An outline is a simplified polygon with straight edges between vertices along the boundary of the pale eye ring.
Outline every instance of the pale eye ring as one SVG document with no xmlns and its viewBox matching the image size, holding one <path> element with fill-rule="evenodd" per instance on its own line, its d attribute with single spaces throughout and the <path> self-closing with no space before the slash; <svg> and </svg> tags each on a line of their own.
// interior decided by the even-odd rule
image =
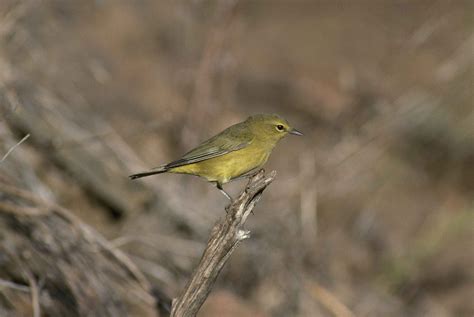
<svg viewBox="0 0 474 317">
<path fill-rule="evenodd" d="M 276 127 L 278 131 L 284 131 L 284 126 L 282 125 L 277 125 Z"/>
</svg>

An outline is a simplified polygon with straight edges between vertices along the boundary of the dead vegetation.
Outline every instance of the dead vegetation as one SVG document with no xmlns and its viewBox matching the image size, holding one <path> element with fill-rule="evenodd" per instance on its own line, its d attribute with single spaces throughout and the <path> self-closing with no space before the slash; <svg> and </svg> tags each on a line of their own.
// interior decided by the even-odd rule
<svg viewBox="0 0 474 317">
<path fill-rule="evenodd" d="M 247 222 L 254 237 L 231 257 L 201 316 L 472 316 L 474 296 L 472 238 L 474 175 L 473 33 L 470 1 L 412 1 L 397 5 L 387 1 L 364 2 L 248 1 L 28 1 L 8 0 L 0 2 L 0 174 L 3 184 L 26 191 L 49 206 L 38 223 L 36 214 L 21 214 L 19 226 L 4 221 L 12 213 L 2 208 L 0 240 L 13 233 L 19 244 L 33 252 L 43 252 L 25 241 L 24 223 L 36 223 L 44 233 L 57 230 L 66 243 L 73 233 L 92 227 L 111 249 L 120 249 L 156 293 L 177 297 L 198 262 L 211 229 L 227 201 L 200 179 L 166 174 L 140 183 L 127 181 L 130 173 L 158 165 L 183 153 L 198 141 L 255 112 L 274 112 L 282 114 L 306 134 L 304 140 L 287 140 L 276 149 L 266 169 L 278 171 L 278 177 Z M 63 306 L 49 306 L 53 287 L 45 281 L 43 267 L 15 266 L 10 260 L 17 254 L 0 243 L 0 315 L 61 315 Z M 151 291 L 136 279 L 126 285 L 142 294 L 117 308 L 131 316 L 144 316 L 156 304 L 148 301 Z M 91 243 L 99 252 L 89 255 L 103 257 L 112 268 L 98 278 L 127 275 L 127 269 L 103 254 L 107 248 Z M 40 207 L 20 199 L 12 199 L 2 186 L 0 203 L 28 209 Z M 61 206 L 72 212 L 71 218 L 58 218 L 57 207 Z M 104 290 L 104 297 L 121 296 L 122 288 L 117 288 L 118 295 Z M 229 184 L 230 191 L 236 192 L 244 183 Z M 91 295 L 85 295 L 80 307 L 86 307 Z M 81 278 L 82 272 L 73 272 L 73 278 Z"/>
</svg>

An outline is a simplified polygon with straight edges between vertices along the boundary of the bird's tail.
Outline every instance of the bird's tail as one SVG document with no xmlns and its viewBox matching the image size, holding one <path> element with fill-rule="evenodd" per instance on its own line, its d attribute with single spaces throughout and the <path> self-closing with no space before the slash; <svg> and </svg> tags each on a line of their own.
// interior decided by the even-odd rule
<svg viewBox="0 0 474 317">
<path fill-rule="evenodd" d="M 165 166 L 161 166 L 148 171 L 135 174 L 129 176 L 131 180 L 153 175 L 163 173 L 168 171 L 170 169 Z"/>
</svg>

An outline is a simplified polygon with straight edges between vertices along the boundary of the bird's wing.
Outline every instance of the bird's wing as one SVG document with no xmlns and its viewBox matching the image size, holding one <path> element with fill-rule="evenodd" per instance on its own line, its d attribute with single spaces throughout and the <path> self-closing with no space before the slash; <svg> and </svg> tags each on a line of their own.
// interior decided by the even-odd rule
<svg viewBox="0 0 474 317">
<path fill-rule="evenodd" d="M 168 168 L 172 168 L 199 162 L 224 155 L 231 152 L 239 150 L 246 147 L 252 142 L 253 138 L 252 134 L 248 130 L 241 122 L 228 128 L 217 135 L 199 145 L 199 146 L 185 154 L 183 157 L 175 161 L 169 163 L 164 167 Z"/>
</svg>

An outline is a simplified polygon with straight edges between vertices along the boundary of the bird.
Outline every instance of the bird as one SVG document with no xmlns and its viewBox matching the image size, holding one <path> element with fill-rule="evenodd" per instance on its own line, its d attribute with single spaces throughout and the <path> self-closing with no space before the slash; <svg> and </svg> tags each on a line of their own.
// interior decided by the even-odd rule
<svg viewBox="0 0 474 317">
<path fill-rule="evenodd" d="M 287 120 L 276 114 L 259 114 L 248 117 L 245 121 L 232 125 L 188 152 L 178 159 L 147 171 L 134 174 L 129 176 L 132 180 L 166 172 L 199 176 L 214 184 L 220 192 L 232 202 L 232 197 L 223 189 L 223 185 L 235 179 L 253 175 L 257 171 L 266 163 L 273 149 L 279 141 L 289 134 L 303 136 L 301 132 L 291 126 Z"/>
</svg>

